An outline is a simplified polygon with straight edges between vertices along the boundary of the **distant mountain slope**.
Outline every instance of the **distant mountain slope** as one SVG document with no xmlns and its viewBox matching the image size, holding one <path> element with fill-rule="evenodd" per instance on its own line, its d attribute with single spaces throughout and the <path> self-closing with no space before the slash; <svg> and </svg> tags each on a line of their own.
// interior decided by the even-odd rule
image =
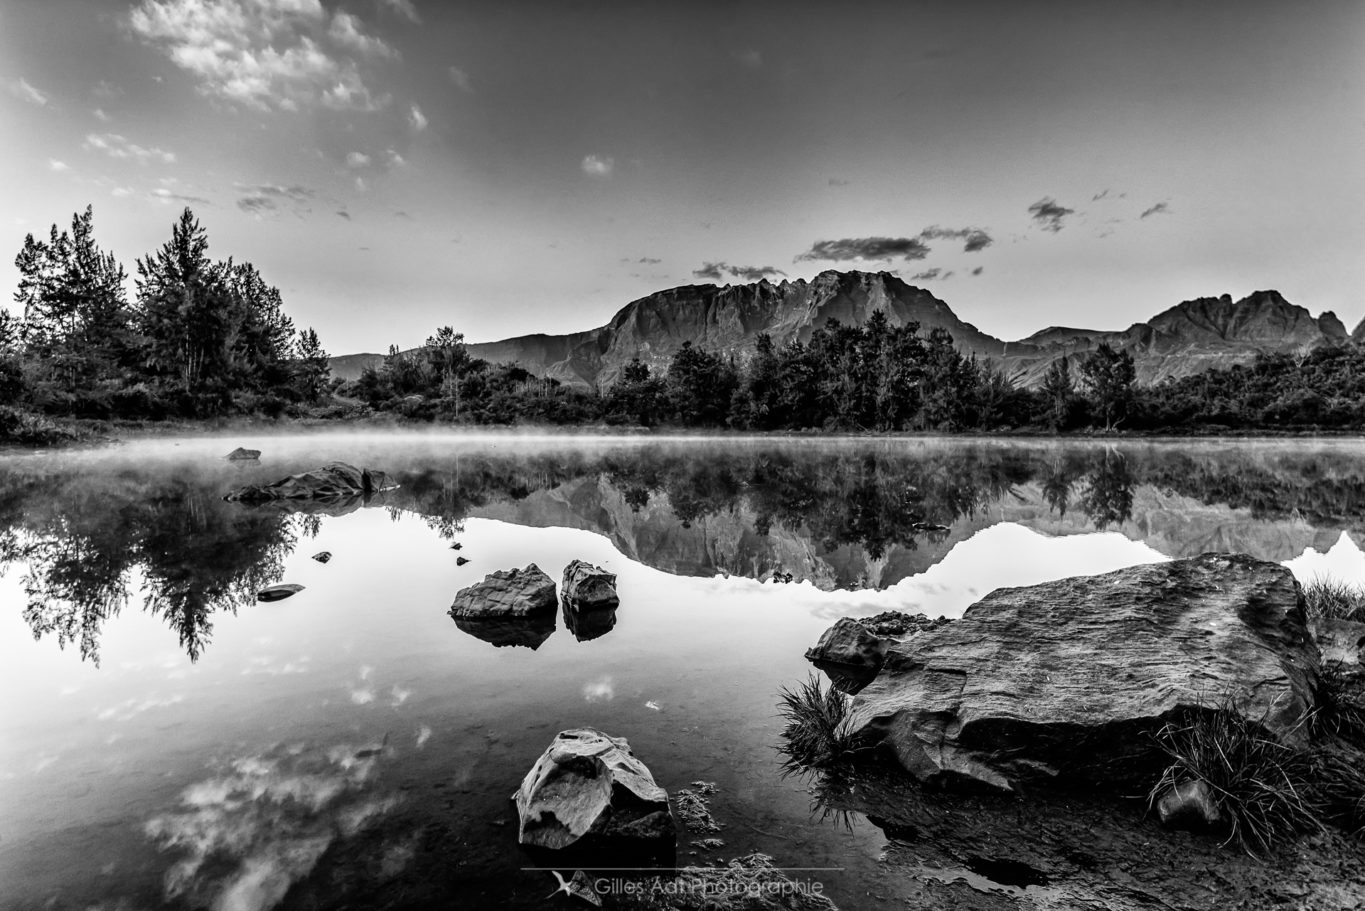
<svg viewBox="0 0 1365 911">
<path fill-rule="evenodd" d="M 1328 311 L 1318 318 L 1273 291 L 1259 291 L 1234 303 L 1229 295 L 1186 301 L 1122 332 L 1051 327 L 1017 342 L 1004 342 L 961 320 L 945 302 L 889 273 L 824 271 L 809 282 L 802 280 L 734 285 L 689 285 L 658 292 L 627 304 L 603 327 L 565 335 L 530 335 L 468 346 L 472 355 L 493 362 L 515 362 L 533 373 L 583 387 L 608 387 L 635 356 L 656 370 L 663 370 L 685 341 L 743 360 L 751 353 L 758 334 L 768 333 L 778 345 L 806 340 L 830 319 L 860 325 L 876 310 L 884 310 L 893 326 L 916 321 L 925 332 L 938 327 L 948 330 L 961 351 L 1001 368 L 1027 386 L 1039 384 L 1049 364 L 1061 356 L 1084 356 L 1103 342 L 1132 352 L 1141 384 L 1250 361 L 1260 352 L 1294 352 L 1352 340 L 1341 321 Z M 331 359 L 333 375 L 353 380 L 366 365 L 382 362 L 382 355 L 358 354 Z"/>
</svg>

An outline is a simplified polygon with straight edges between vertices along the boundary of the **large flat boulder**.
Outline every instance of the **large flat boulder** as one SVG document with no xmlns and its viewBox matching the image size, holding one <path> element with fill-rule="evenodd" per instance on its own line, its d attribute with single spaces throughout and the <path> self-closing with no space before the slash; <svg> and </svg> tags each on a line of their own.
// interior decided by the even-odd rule
<svg viewBox="0 0 1365 911">
<path fill-rule="evenodd" d="M 270 484 L 245 486 L 232 491 L 224 498 L 231 501 L 262 502 L 278 500 L 345 500 L 353 498 L 366 498 L 395 486 L 384 472 L 366 468 L 360 468 L 341 462 L 333 462 L 314 470 L 292 475 Z"/>
<path fill-rule="evenodd" d="M 560 732 L 533 766 L 513 796 L 519 816 L 519 841 L 522 845 L 552 849 L 565 849 L 585 838 L 636 841 L 670 841 L 676 834 L 666 791 L 656 784 L 647 766 L 633 755 L 628 742 L 588 728 Z"/>
<path fill-rule="evenodd" d="M 1242 555 L 1207 554 L 1194 558 L 992 592 L 954 622 L 891 647 L 876 678 L 854 699 L 850 718 L 854 731 L 889 744 L 905 768 L 920 779 L 967 778 L 1008 790 L 1033 777 L 1114 782 L 1147 772 L 1152 755 L 1151 733 L 1165 721 L 1200 706 L 1226 706 L 1259 723 L 1267 733 L 1287 743 L 1302 743 L 1318 668 L 1317 649 L 1306 628 L 1301 592 L 1288 568 Z"/>
<path fill-rule="evenodd" d="M 482 581 L 457 592 L 448 614 L 455 619 L 494 620 L 527 617 L 548 612 L 553 614 L 557 604 L 555 582 L 532 562 L 524 568 L 496 571 L 488 575 Z"/>
</svg>

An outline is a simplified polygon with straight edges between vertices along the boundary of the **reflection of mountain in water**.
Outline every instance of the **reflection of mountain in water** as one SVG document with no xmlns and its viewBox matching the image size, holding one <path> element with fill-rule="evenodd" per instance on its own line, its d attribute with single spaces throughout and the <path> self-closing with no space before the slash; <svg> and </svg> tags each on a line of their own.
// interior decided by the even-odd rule
<svg viewBox="0 0 1365 911">
<path fill-rule="evenodd" d="M 717 441 L 559 450 L 483 451 L 472 445 L 446 451 L 397 446 L 364 455 L 364 461 L 387 470 L 402 485 L 382 498 L 393 515 L 416 514 L 443 537 L 452 538 L 469 515 L 530 526 L 562 526 L 604 535 L 628 558 L 673 574 L 809 581 L 825 590 L 887 587 L 936 565 L 958 543 L 997 523 L 1012 522 L 1049 536 L 1113 530 L 1175 558 L 1207 551 L 1239 551 L 1282 562 L 1312 547 L 1325 552 L 1344 530 L 1365 539 L 1365 466 L 1347 447 L 1314 445 L 1217 447 L 1201 443 L 1119 445 L 960 441 Z M 77 645 L 85 658 L 97 659 L 102 625 L 139 592 L 147 609 L 164 618 L 191 657 L 197 657 L 211 637 L 213 613 L 253 602 L 256 589 L 277 580 L 300 535 L 315 535 L 322 518 L 315 512 L 224 503 L 221 495 L 242 480 L 201 462 L 145 463 L 113 460 L 72 465 L 39 459 L 0 462 L 0 567 L 23 566 L 24 617 L 35 635 Z M 283 464 L 268 469 L 273 476 L 315 466 Z M 600 633 L 587 623 L 580 639 Z M 360 504 L 322 511 L 343 514 Z"/>
</svg>

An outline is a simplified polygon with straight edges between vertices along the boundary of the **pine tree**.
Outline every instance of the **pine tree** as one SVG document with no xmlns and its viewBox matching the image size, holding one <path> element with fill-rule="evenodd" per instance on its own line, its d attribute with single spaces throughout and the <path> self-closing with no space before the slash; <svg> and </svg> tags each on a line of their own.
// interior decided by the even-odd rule
<svg viewBox="0 0 1365 911">
<path fill-rule="evenodd" d="M 315 330 L 311 327 L 299 332 L 296 346 L 297 356 L 294 366 L 296 388 L 301 396 L 307 401 L 317 401 L 323 393 L 330 373 L 329 356 L 322 346 Z"/>
</svg>

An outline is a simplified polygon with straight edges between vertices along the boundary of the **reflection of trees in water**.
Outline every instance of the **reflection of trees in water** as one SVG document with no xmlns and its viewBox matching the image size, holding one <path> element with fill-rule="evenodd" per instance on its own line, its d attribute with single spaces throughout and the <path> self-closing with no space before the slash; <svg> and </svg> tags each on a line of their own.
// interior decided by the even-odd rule
<svg viewBox="0 0 1365 911">
<path fill-rule="evenodd" d="M 1095 529 L 1113 527 L 1131 520 L 1137 488 L 1146 485 L 1206 503 L 1246 509 L 1257 519 L 1303 518 L 1315 524 L 1350 528 L 1365 518 L 1365 466 L 1347 450 L 1185 449 L 1123 444 L 1106 447 L 961 442 L 943 446 L 872 442 L 865 446 L 722 443 L 632 446 L 562 452 L 397 455 L 385 466 L 403 485 L 384 496 L 393 516 L 416 512 L 441 538 L 454 539 L 472 510 L 560 489 L 573 496 L 572 482 L 590 481 L 593 495 L 567 507 L 580 510 L 587 525 L 608 530 L 601 491 L 617 497 L 633 512 L 687 526 L 713 516 L 742 516 L 760 538 L 778 527 L 823 549 L 862 548 L 871 560 L 944 534 L 939 527 L 973 516 L 1035 482 L 1049 511 L 1063 518 L 1081 512 Z M 97 660 L 101 628 L 141 588 L 146 608 L 165 620 L 190 656 L 197 659 L 212 635 L 213 614 L 254 600 L 255 590 L 277 579 L 299 536 L 316 537 L 323 519 L 315 510 L 290 516 L 289 507 L 252 509 L 220 500 L 226 486 L 220 474 L 147 466 L 81 472 L 38 460 L 0 467 L 0 568 L 25 564 L 23 617 L 35 635 L 75 645 L 86 658 Z"/>
<path fill-rule="evenodd" d="M 24 618 L 37 638 L 53 636 L 61 647 L 76 644 L 83 658 L 98 662 L 100 637 L 105 621 L 117 614 L 132 596 L 132 580 L 140 575 L 145 608 L 167 622 L 190 657 L 197 660 L 212 635 L 212 614 L 254 601 L 256 590 L 280 577 L 284 558 L 293 550 L 300 521 L 281 511 L 248 509 L 221 501 L 221 494 L 191 480 L 93 474 L 41 478 L 4 477 L 0 481 L 11 492 L 22 488 L 27 496 L 7 499 L 2 519 L 8 527 L 0 540 L 0 568 L 23 563 Z"/>
</svg>

